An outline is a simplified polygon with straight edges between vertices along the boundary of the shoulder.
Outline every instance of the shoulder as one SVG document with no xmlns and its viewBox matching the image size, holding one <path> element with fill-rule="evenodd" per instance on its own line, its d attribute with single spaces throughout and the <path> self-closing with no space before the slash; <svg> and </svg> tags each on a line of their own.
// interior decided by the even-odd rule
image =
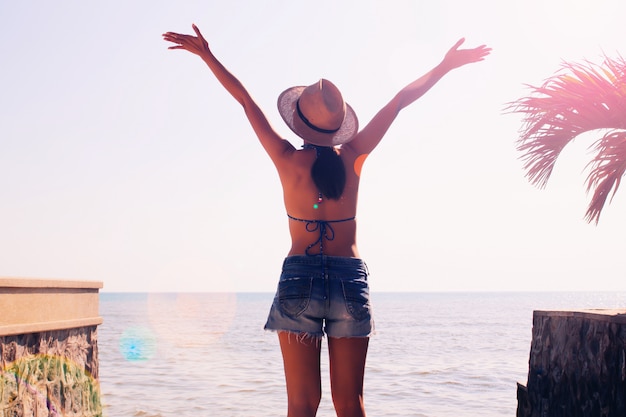
<svg viewBox="0 0 626 417">
<path fill-rule="evenodd" d="M 289 172 L 300 170 L 304 167 L 310 167 L 315 157 L 315 154 L 311 152 L 307 152 L 301 149 L 297 149 L 290 143 L 286 140 L 284 140 L 285 143 L 283 147 L 270 155 L 274 164 L 280 173 Z"/>
<path fill-rule="evenodd" d="M 363 152 L 357 148 L 359 147 L 352 146 L 352 142 L 342 145 L 340 149 L 339 148 L 339 153 L 342 158 L 345 162 L 353 162 L 357 160 L 363 160 L 369 155 Z"/>
</svg>

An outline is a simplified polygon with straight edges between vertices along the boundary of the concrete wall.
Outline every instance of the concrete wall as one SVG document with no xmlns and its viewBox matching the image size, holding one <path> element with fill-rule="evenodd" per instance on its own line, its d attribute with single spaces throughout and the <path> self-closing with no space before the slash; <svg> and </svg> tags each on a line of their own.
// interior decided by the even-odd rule
<svg viewBox="0 0 626 417">
<path fill-rule="evenodd" d="M 97 326 L 103 322 L 98 311 L 100 282 L 6 278 L 0 278 L 0 416 L 82 416 L 89 417 L 102 415 L 98 377 Z"/>
<path fill-rule="evenodd" d="M 582 310 L 578 311 L 535 311 L 533 317 L 533 333 L 530 354 L 527 386 L 518 385 L 518 417 L 611 417 L 626 416 L 626 310 Z"/>
</svg>

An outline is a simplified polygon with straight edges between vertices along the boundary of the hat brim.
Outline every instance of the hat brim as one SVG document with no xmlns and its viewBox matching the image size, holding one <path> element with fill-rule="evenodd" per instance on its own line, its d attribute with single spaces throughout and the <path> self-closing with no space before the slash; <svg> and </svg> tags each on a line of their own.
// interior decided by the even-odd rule
<svg viewBox="0 0 626 417">
<path fill-rule="evenodd" d="M 293 132 L 303 139 L 312 144 L 320 146 L 337 146 L 351 141 L 358 132 L 358 119 L 353 109 L 346 102 L 346 113 L 342 124 L 338 131 L 333 133 L 325 133 L 319 132 L 307 126 L 297 114 L 296 103 L 306 86 L 297 86 L 288 89 L 281 93 L 278 99 L 278 109 L 281 116 L 285 122 Z"/>
</svg>

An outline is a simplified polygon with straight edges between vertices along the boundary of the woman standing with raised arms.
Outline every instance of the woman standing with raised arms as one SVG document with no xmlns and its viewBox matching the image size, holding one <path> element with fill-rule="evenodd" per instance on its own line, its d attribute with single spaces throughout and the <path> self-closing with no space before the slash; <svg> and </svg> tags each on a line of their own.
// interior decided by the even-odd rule
<svg viewBox="0 0 626 417">
<path fill-rule="evenodd" d="M 285 122 L 304 142 L 303 149 L 296 149 L 273 129 L 264 114 L 245 88 L 217 59 L 197 27 L 193 25 L 196 36 L 169 32 L 163 35 L 164 39 L 175 44 L 168 49 L 182 49 L 198 55 L 208 66 L 218 80 L 241 105 L 260 142 L 277 169 L 283 190 L 291 240 L 291 247 L 284 261 L 277 292 L 264 328 L 277 332 L 282 352 L 288 399 L 288 417 L 314 417 L 321 398 L 320 352 L 322 336 L 328 336 L 328 343 L 332 399 L 338 417 L 364 417 L 363 392 L 364 371 L 369 338 L 373 330 L 373 320 L 370 308 L 367 266 L 359 257 L 356 239 L 356 211 L 361 168 L 364 160 L 378 144 L 400 111 L 419 98 L 452 69 L 483 60 L 491 50 L 484 45 L 473 49 L 459 49 L 464 39 L 459 40 L 446 54 L 440 64 L 404 88 L 384 106 L 362 130 L 358 131 L 358 120 L 352 108 L 345 103 L 339 90 L 330 81 L 322 79 L 310 85 L 289 88 L 278 97 L 278 109 Z"/>
</svg>

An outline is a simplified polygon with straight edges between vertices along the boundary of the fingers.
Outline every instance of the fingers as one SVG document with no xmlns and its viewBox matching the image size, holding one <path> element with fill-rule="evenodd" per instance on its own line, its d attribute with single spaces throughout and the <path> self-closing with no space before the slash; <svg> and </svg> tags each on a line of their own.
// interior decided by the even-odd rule
<svg viewBox="0 0 626 417">
<path fill-rule="evenodd" d="M 492 49 L 488 47 L 484 44 L 477 47 L 471 49 L 475 51 L 480 51 L 485 53 L 488 54 L 491 50 Z M 458 40 L 452 48 L 450 48 L 451 51 L 458 50 L 459 47 L 464 43 L 465 39 L 464 37 Z"/>
<path fill-rule="evenodd" d="M 187 43 L 187 40 L 191 37 L 188 35 L 184 35 L 176 33 L 170 32 L 168 32 L 162 35 L 164 40 L 170 42 L 177 44 L 173 47 L 167 48 L 170 49 L 181 49 L 183 44 Z"/>
<path fill-rule="evenodd" d="M 195 24 L 192 24 L 192 27 L 194 30 L 204 49 L 208 49 L 208 43 L 198 28 Z"/>
<path fill-rule="evenodd" d="M 191 24 L 196 36 L 190 35 L 186 35 L 173 32 L 167 32 L 162 35 L 164 40 L 177 44 L 177 45 L 169 47 L 168 49 L 185 49 L 197 54 L 201 51 L 208 50 L 208 44 L 195 24 Z"/>
<path fill-rule="evenodd" d="M 203 38 L 203 37 L 198 27 L 194 24 L 192 24 L 192 27 L 194 31 L 199 38 Z"/>
<path fill-rule="evenodd" d="M 164 40 L 177 43 L 180 43 L 179 40 L 183 35 L 171 32 L 168 32 L 162 35 L 164 39 Z"/>
<path fill-rule="evenodd" d="M 186 35 L 175 32 L 174 32 L 169 31 L 165 33 L 161 36 L 179 37 L 180 37 L 189 36 L 187 35 Z"/>
<path fill-rule="evenodd" d="M 460 39 L 456 42 L 456 43 L 451 49 L 455 50 L 458 49 L 459 46 L 464 43 L 465 39 L 464 37 Z"/>
<path fill-rule="evenodd" d="M 451 50 L 455 51 L 460 52 L 470 53 L 474 55 L 483 57 L 489 55 L 492 50 L 492 48 L 488 47 L 484 44 L 474 48 L 468 49 L 457 49 L 460 45 L 464 39 L 463 39 L 458 42 L 457 43 Z"/>
<path fill-rule="evenodd" d="M 488 47 L 485 45 L 481 45 L 480 47 L 476 48 L 476 49 L 482 57 L 484 57 L 490 54 L 492 50 L 493 49 Z"/>
</svg>

